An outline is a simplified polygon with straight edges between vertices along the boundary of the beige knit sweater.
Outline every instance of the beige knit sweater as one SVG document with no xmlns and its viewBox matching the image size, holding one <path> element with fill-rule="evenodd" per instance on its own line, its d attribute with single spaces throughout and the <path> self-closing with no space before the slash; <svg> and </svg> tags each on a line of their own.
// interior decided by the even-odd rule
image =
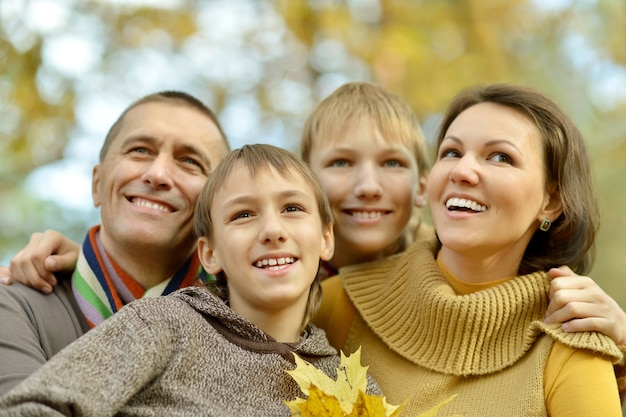
<svg viewBox="0 0 626 417">
<path fill-rule="evenodd" d="M 590 349 L 619 361 L 622 355 L 610 339 L 597 333 L 563 333 L 558 325 L 547 326 L 543 321 L 548 299 L 549 280 L 544 272 L 519 277 L 492 288 L 467 295 L 456 295 L 443 277 L 435 262 L 436 243 L 416 243 L 405 252 L 377 262 L 349 267 L 341 270 L 343 285 L 357 312 L 352 321 L 344 349 L 351 352 L 362 345 L 362 359 L 387 396 L 389 402 L 398 403 L 410 399 L 404 415 L 415 415 L 457 394 L 455 400 L 445 407 L 441 415 L 456 413 L 471 416 L 545 416 L 543 373 L 554 339 L 570 347 Z M 328 325 L 327 332 L 333 341 L 333 325 Z M 341 321 L 341 317 L 331 317 L 329 322 Z"/>
</svg>

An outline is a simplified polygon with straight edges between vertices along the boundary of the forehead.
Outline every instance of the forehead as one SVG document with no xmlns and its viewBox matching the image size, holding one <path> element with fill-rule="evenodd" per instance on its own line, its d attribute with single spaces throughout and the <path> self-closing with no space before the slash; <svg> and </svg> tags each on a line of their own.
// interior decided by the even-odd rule
<svg viewBox="0 0 626 417">
<path fill-rule="evenodd" d="M 119 147 L 124 141 L 134 138 L 142 138 L 154 140 L 157 144 L 173 144 L 192 148 L 205 155 L 214 169 L 227 151 L 224 140 L 215 123 L 209 117 L 193 107 L 181 103 L 155 102 L 148 102 L 139 105 L 132 109 L 125 115 L 119 131 L 111 143 L 111 147 Z"/>
<path fill-rule="evenodd" d="M 531 146 L 540 144 L 541 135 L 538 128 L 530 116 L 517 109 L 496 103 L 486 102 L 474 105 L 466 109 L 458 115 L 450 125 L 445 135 L 452 135 L 462 138 L 468 138 L 481 137 L 485 139 L 505 139 L 525 143 Z M 526 139 L 535 139 L 530 141 Z"/>
<path fill-rule="evenodd" d="M 213 201 L 224 201 L 233 197 L 246 195 L 264 197 L 282 193 L 286 190 L 296 190 L 303 195 L 309 195 L 315 199 L 315 194 L 312 186 L 302 173 L 295 169 L 293 166 L 287 165 L 286 172 L 280 171 L 270 164 L 265 165 L 253 173 L 248 165 L 239 160 L 225 176 L 221 184 L 217 185 L 215 191 Z M 219 193 L 220 197 L 216 197 Z"/>
<path fill-rule="evenodd" d="M 415 151 L 415 145 L 409 141 L 405 132 L 401 132 L 401 128 L 392 124 L 386 127 L 386 130 L 376 122 L 373 118 L 368 115 L 361 115 L 350 118 L 348 121 L 338 121 L 327 124 L 320 129 L 319 135 L 312 144 L 312 150 L 318 151 L 332 147 L 339 147 L 352 148 L 364 151 L 371 151 L 371 145 L 375 145 L 379 149 L 403 151 L 409 151 L 412 155 Z"/>
</svg>

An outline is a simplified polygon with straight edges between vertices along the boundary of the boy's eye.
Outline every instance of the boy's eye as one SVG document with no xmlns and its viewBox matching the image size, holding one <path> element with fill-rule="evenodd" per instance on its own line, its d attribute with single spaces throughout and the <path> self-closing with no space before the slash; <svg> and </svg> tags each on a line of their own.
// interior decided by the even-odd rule
<svg viewBox="0 0 626 417">
<path fill-rule="evenodd" d="M 295 204 L 289 204 L 291 205 L 287 205 L 285 209 L 286 212 L 291 212 L 304 211 L 303 207 L 299 205 Z"/>
<path fill-rule="evenodd" d="M 251 216 L 250 212 L 239 212 L 232 217 L 232 220 L 243 219 L 251 217 Z"/>
<path fill-rule="evenodd" d="M 393 168 L 397 168 L 402 166 L 402 164 L 399 160 L 395 159 L 391 159 L 393 160 L 388 160 L 384 162 L 384 166 L 386 167 Z"/>
<path fill-rule="evenodd" d="M 331 167 L 344 167 L 348 166 L 348 161 L 344 159 L 339 159 L 332 161 L 330 164 Z"/>
</svg>

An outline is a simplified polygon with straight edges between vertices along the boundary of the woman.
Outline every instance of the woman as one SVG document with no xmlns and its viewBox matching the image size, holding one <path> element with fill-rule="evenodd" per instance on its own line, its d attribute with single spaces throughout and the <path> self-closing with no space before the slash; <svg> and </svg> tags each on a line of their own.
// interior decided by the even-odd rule
<svg viewBox="0 0 626 417">
<path fill-rule="evenodd" d="M 334 332 L 343 332 L 343 349 L 349 352 L 362 345 L 362 358 L 391 403 L 409 400 L 404 415 L 414 415 L 454 396 L 442 410 L 441 415 L 490 416 L 516 415 L 535 416 L 622 416 L 612 363 L 621 360 L 621 353 L 610 339 L 597 333 L 564 333 L 558 325 L 544 324 L 550 285 L 547 270 L 567 263 L 578 275 L 590 272 L 598 215 L 587 153 L 580 132 L 555 104 L 537 91 L 513 85 L 493 85 L 464 91 L 454 99 L 443 120 L 437 142 L 438 154 L 426 186 L 438 241 L 414 243 L 406 252 L 372 263 L 353 266 L 340 271 L 345 294 L 324 293 L 325 303 L 334 305 L 329 316 L 315 321 L 335 323 L 326 327 L 330 340 L 338 340 Z"/>
</svg>

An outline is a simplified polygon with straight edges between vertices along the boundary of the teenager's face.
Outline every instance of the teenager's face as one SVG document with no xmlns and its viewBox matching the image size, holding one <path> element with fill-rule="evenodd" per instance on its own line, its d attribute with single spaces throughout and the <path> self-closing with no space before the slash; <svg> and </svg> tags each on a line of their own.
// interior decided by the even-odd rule
<svg viewBox="0 0 626 417">
<path fill-rule="evenodd" d="M 332 254 L 333 246 L 332 224 L 323 228 L 315 194 L 309 185 L 297 173 L 294 180 L 284 178 L 273 168 L 252 177 L 247 167 L 239 163 L 215 194 L 210 207 L 213 226 L 213 244 L 208 243 L 207 238 L 200 238 L 199 247 L 200 256 L 207 271 L 214 274 L 222 271 L 226 274 L 231 308 L 254 322 L 255 317 L 264 316 L 288 309 L 300 323 L 308 301 L 309 289 L 316 275 L 320 259 L 328 260 Z"/>
<path fill-rule="evenodd" d="M 101 237 L 105 247 L 111 252 L 144 246 L 149 250 L 159 249 L 189 256 L 195 248 L 195 239 L 192 232 L 195 203 L 210 172 L 215 168 L 226 152 L 223 138 L 212 120 L 197 110 L 187 106 L 160 102 L 151 102 L 140 105 L 128 112 L 102 163 L 96 166 L 93 173 L 93 197 L 95 206 L 100 206 L 102 223 Z"/>
<path fill-rule="evenodd" d="M 335 221 L 336 252 L 332 262 L 337 267 L 375 259 L 393 253 L 410 219 L 418 197 L 423 193 L 423 181 L 420 185 L 416 159 L 411 151 L 401 143 L 395 143 L 387 138 L 383 138 L 378 128 L 367 118 L 353 120 L 341 134 L 320 140 L 313 144 L 310 154 L 310 166 L 317 175 L 329 199 Z"/>
<path fill-rule="evenodd" d="M 550 212 L 550 197 L 546 189 L 544 171 L 544 153 L 540 134 L 533 121 L 521 112 L 502 105 L 491 103 L 481 103 L 468 108 L 459 115 L 450 126 L 439 148 L 437 159 L 430 173 L 427 190 L 434 224 L 443 246 L 442 255 L 448 251 L 483 259 L 487 256 L 500 255 L 500 259 L 513 259 L 518 265 L 527 245 L 542 219 L 548 215 L 553 221 L 556 216 Z"/>
</svg>

